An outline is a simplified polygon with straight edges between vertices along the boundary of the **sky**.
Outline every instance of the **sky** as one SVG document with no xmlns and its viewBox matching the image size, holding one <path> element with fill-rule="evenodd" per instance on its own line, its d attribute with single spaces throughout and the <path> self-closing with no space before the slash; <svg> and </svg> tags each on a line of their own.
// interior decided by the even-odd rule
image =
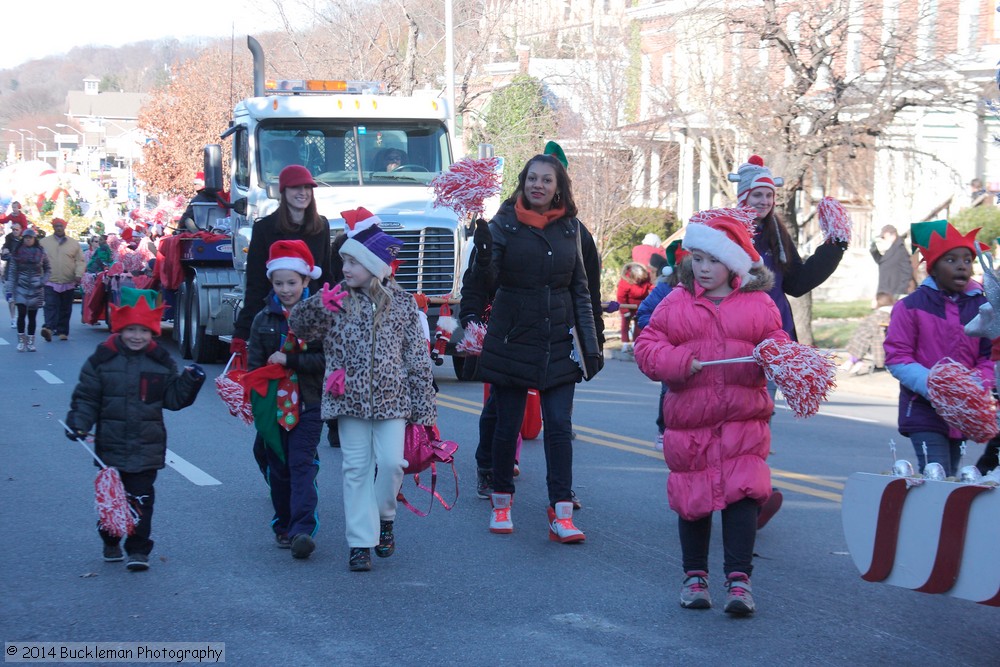
<svg viewBox="0 0 1000 667">
<path fill-rule="evenodd" d="M 289 0 L 170 0 L 154 3 L 137 0 L 90 0 L 86 2 L 75 0 L 4 0 L 0 15 L 3 37 L 0 53 L 0 69 L 10 68 L 33 59 L 66 53 L 73 47 L 91 44 L 116 46 L 150 39 L 230 36 L 235 28 L 237 37 L 282 29 L 275 3 L 281 3 L 292 20 L 302 21 L 309 1 Z"/>
</svg>

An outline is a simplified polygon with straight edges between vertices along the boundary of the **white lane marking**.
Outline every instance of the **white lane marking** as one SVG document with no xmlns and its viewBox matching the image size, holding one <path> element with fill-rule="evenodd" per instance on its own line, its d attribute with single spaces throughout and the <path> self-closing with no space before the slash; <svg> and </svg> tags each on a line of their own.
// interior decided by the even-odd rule
<svg viewBox="0 0 1000 667">
<path fill-rule="evenodd" d="M 0 338 L 0 346 L 5 345 L 9 345 L 9 342 L 4 338 Z"/>
<path fill-rule="evenodd" d="M 222 484 L 221 482 L 199 468 L 184 459 L 168 448 L 166 454 L 166 463 L 172 468 L 197 486 L 218 485 Z"/>
<path fill-rule="evenodd" d="M 56 376 L 50 372 L 45 370 L 36 370 L 35 372 L 45 381 L 50 384 L 63 384 L 63 381 Z"/>
<path fill-rule="evenodd" d="M 822 416 L 853 421 L 864 423 L 881 423 L 880 420 L 860 417 L 843 415 L 825 412 L 818 412 L 816 416 Z M 776 409 L 789 410 L 791 409 L 786 405 L 776 405 Z"/>
</svg>

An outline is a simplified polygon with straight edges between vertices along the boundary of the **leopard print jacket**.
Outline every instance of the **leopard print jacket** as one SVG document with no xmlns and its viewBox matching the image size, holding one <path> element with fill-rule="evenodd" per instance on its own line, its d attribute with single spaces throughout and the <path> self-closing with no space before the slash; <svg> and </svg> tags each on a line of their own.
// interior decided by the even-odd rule
<svg viewBox="0 0 1000 667">
<path fill-rule="evenodd" d="M 407 419 L 411 423 L 433 425 L 436 421 L 436 406 L 428 344 L 422 330 L 414 298 L 392 282 L 388 286 L 392 296 L 387 312 L 374 332 L 374 304 L 365 293 L 352 289 L 344 302 L 345 312 L 331 312 L 324 307 L 319 293 L 299 303 L 290 313 L 289 324 L 298 337 L 308 340 L 322 340 L 326 361 L 324 388 L 331 374 L 340 369 L 345 370 L 344 393 L 338 397 L 324 389 L 322 401 L 322 416 L 324 420 L 345 416 L 369 420 Z M 351 300 L 361 301 L 351 305 Z"/>
</svg>

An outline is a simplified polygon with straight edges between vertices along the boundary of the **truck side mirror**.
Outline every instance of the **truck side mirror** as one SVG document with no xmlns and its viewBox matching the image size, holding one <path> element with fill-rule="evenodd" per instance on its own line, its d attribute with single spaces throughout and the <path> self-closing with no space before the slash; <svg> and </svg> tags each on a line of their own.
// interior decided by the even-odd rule
<svg viewBox="0 0 1000 667">
<path fill-rule="evenodd" d="M 245 216 L 247 212 L 248 202 L 247 197 L 242 197 L 237 200 L 232 204 L 231 208 L 237 213 L 242 216 Z"/>
<path fill-rule="evenodd" d="M 272 199 L 279 200 L 280 202 L 280 194 L 279 185 L 276 181 L 272 183 L 268 183 L 266 187 L 267 196 Z"/>
</svg>

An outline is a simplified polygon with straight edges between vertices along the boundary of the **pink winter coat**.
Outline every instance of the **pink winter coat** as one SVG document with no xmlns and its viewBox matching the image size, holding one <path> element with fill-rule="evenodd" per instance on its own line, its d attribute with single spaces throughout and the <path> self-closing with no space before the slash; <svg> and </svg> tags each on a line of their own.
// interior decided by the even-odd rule
<svg viewBox="0 0 1000 667">
<path fill-rule="evenodd" d="M 693 375 L 689 373 L 692 360 L 706 361 L 748 356 L 763 339 L 787 339 L 778 309 L 767 293 L 774 279 L 767 269 L 754 270 L 755 280 L 729 294 L 716 306 L 693 281 L 689 262 L 681 267 L 682 289 L 674 289 L 658 307 L 635 343 L 635 357 L 641 371 L 651 379 L 667 383 L 669 390 L 662 403 L 665 425 L 663 454 L 670 471 L 667 487 L 669 506 L 685 519 L 696 520 L 747 497 L 763 502 L 771 493 L 770 471 L 766 463 L 770 442 L 769 420 L 774 409 L 762 370 L 755 362 L 710 366 Z"/>
</svg>

